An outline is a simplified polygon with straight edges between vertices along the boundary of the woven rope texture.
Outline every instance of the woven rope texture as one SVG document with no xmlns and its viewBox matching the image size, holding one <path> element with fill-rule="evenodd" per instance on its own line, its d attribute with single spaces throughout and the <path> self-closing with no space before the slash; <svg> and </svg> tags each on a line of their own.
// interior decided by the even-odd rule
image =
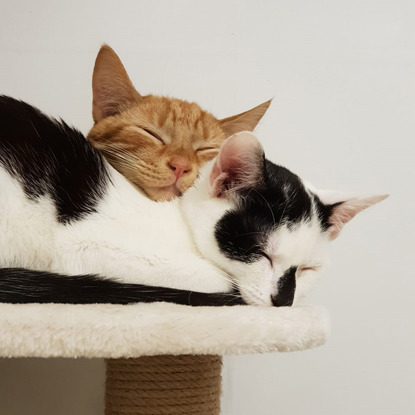
<svg viewBox="0 0 415 415">
<path fill-rule="evenodd" d="M 199 355 L 189 355 L 173 356 L 167 355 L 126 359 L 106 359 L 106 415 L 220 415 L 221 374 L 222 360 L 221 356 Z"/>
</svg>

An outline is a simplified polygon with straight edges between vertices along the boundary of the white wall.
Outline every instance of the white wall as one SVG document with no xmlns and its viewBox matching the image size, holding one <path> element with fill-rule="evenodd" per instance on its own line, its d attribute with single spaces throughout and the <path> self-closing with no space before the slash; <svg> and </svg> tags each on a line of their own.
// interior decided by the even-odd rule
<svg viewBox="0 0 415 415">
<path fill-rule="evenodd" d="M 271 159 L 287 166 L 319 187 L 335 188 L 363 193 L 389 192 L 392 197 L 354 220 L 332 247 L 332 265 L 327 277 L 313 296 L 313 301 L 328 306 L 332 315 L 332 335 L 327 345 L 312 351 L 290 354 L 236 357 L 226 358 L 223 414 L 229 415 L 268 415 L 279 413 L 318 415 L 391 414 L 413 414 L 415 410 L 413 396 L 415 366 L 414 351 L 414 213 L 415 51 L 415 4 L 412 0 L 266 1 L 84 1 L 22 1 L 2 0 L 0 17 L 0 92 L 24 99 L 53 115 L 58 115 L 86 132 L 91 125 L 90 105 L 91 99 L 90 82 L 94 58 L 101 42 L 109 42 L 122 58 L 137 88 L 143 93 L 165 94 L 195 101 L 218 116 L 227 116 L 274 97 L 273 105 L 257 131 Z M 6 415 L 24 414 L 61 415 L 99 414 L 102 409 L 102 361 L 28 360 L 0 361 L 0 413 Z M 78 383 L 86 377 L 88 386 Z M 55 397 L 46 400 L 47 392 Z"/>
</svg>

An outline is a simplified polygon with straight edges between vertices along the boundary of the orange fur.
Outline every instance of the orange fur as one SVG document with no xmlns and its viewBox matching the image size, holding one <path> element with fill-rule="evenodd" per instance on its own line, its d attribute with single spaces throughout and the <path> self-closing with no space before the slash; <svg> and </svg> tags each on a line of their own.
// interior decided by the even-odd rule
<svg viewBox="0 0 415 415">
<path fill-rule="evenodd" d="M 270 105 L 270 100 L 242 114 L 220 120 L 196 104 L 177 99 L 150 95 L 142 96 L 135 90 L 122 63 L 114 51 L 105 44 L 100 50 L 96 59 L 93 77 L 93 115 L 95 124 L 87 136 L 90 142 L 101 151 L 113 167 L 146 193 L 153 201 L 169 200 L 181 194 L 191 186 L 197 177 L 199 169 L 203 164 L 215 157 L 221 144 L 227 136 L 245 130 L 253 130 Z"/>
</svg>

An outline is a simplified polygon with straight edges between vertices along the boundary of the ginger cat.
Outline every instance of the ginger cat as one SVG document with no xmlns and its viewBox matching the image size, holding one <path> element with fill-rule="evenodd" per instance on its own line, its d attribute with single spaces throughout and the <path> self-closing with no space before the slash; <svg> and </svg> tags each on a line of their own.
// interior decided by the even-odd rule
<svg viewBox="0 0 415 415">
<path fill-rule="evenodd" d="M 198 175 L 200 167 L 217 155 L 220 147 L 226 137 L 241 131 L 252 131 L 256 126 L 270 105 L 271 101 L 265 102 L 252 109 L 237 115 L 219 120 L 196 104 L 178 99 L 150 95 L 142 96 L 135 89 L 119 57 L 108 45 L 103 45 L 98 53 L 95 64 L 92 83 L 93 93 L 93 117 L 95 124 L 88 134 L 88 138 L 95 148 L 99 149 L 112 166 L 138 187 L 150 198 L 156 201 L 170 200 L 184 193 L 194 182 Z"/>
</svg>

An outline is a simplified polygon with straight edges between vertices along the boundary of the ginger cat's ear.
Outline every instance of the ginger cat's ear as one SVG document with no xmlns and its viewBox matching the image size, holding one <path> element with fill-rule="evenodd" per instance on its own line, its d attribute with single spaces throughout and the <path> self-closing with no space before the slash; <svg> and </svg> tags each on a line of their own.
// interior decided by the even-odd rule
<svg viewBox="0 0 415 415">
<path fill-rule="evenodd" d="M 269 100 L 245 112 L 220 120 L 220 124 L 228 136 L 229 136 L 242 131 L 253 131 L 254 129 L 269 107 L 272 100 Z"/>
<path fill-rule="evenodd" d="M 98 54 L 95 63 L 92 82 L 93 96 L 93 118 L 95 123 L 107 117 L 118 113 L 121 107 L 127 103 L 139 100 L 141 97 L 134 87 L 121 61 L 112 48 L 107 45 L 103 45 Z"/>
</svg>

